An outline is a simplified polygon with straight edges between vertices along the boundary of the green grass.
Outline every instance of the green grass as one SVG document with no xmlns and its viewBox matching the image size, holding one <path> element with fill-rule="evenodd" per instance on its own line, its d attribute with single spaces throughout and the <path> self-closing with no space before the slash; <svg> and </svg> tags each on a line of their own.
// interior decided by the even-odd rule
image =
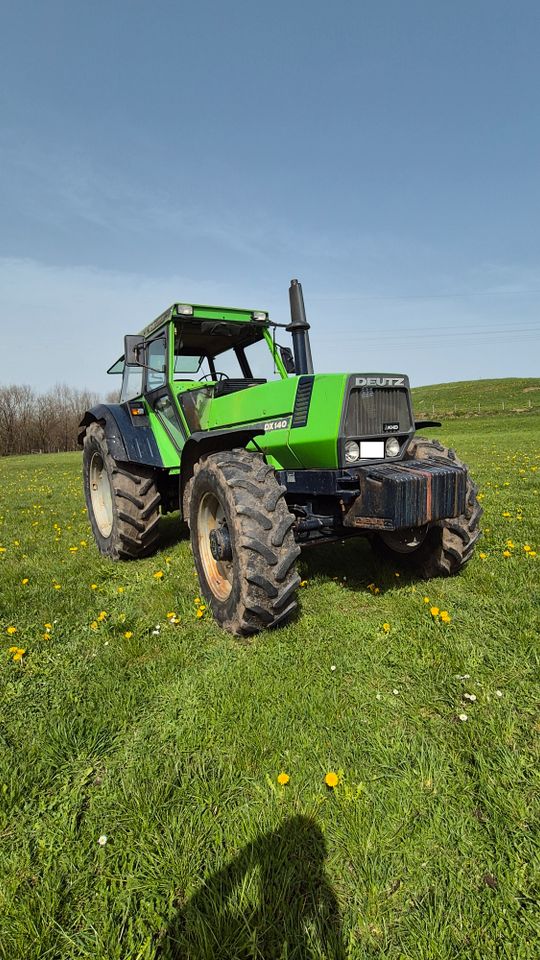
<svg viewBox="0 0 540 960">
<path fill-rule="evenodd" d="M 453 421 L 435 434 L 455 445 L 480 482 L 485 512 L 481 551 L 459 578 L 424 583 L 379 565 L 362 541 L 324 548 L 302 557 L 301 613 L 295 623 L 245 644 L 223 633 L 206 617 L 196 618 L 197 585 L 188 540 L 176 541 L 175 518 L 163 521 L 165 544 L 155 559 L 115 565 L 100 558 L 93 545 L 82 499 L 79 455 L 24 457 L 0 461 L 2 500 L 0 527 L 0 680 L 1 694 L 0 785 L 0 955 L 7 960 L 203 958 L 351 958 L 512 960 L 538 957 L 538 630 L 540 557 L 527 556 L 525 545 L 540 553 L 538 416 Z M 341 771 L 341 783 L 332 793 L 322 782 L 327 770 Z M 429 605 L 450 611 L 449 625 L 432 620 Z M 18 664 L 7 649 L 15 644 L 26 651 Z M 282 769 L 291 776 L 286 788 L 275 781 Z"/>
<path fill-rule="evenodd" d="M 496 414 L 517 412 L 538 414 L 540 410 L 540 378 L 508 378 L 489 380 L 467 381 L 439 384 L 414 388 L 412 392 L 416 418 L 449 417 Z"/>
</svg>

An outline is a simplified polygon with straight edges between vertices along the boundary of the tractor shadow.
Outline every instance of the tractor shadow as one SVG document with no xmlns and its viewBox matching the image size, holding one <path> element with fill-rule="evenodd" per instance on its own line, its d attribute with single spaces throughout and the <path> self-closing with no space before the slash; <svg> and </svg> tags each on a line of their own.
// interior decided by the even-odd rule
<svg viewBox="0 0 540 960">
<path fill-rule="evenodd" d="M 181 519 L 179 510 L 175 512 L 160 516 L 159 527 L 159 540 L 158 553 L 170 551 L 176 544 L 189 540 L 189 529 L 187 524 Z"/>
<path fill-rule="evenodd" d="M 302 579 L 309 580 L 316 579 L 336 582 L 343 588 L 354 592 L 365 591 L 370 584 L 375 584 L 382 593 L 390 589 L 397 590 L 423 582 L 422 577 L 411 567 L 398 557 L 394 563 L 385 561 L 376 555 L 365 538 L 357 537 L 330 544 L 304 548 L 299 559 L 299 572 Z"/>
<path fill-rule="evenodd" d="M 161 948 L 164 960 L 276 960 L 287 957 L 303 960 L 324 956 L 331 960 L 345 960 L 341 929 L 341 919 L 336 895 L 325 874 L 326 843 L 319 825 L 308 816 L 298 815 L 283 821 L 279 827 L 246 845 L 230 863 L 212 875 L 180 910 L 164 933 Z"/>
</svg>

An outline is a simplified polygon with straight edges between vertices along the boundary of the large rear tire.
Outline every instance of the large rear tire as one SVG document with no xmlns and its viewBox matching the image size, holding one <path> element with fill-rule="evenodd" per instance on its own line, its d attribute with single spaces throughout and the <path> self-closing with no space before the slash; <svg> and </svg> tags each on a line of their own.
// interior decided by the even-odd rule
<svg viewBox="0 0 540 960">
<path fill-rule="evenodd" d="M 454 451 L 438 442 L 419 437 L 413 439 L 407 451 L 406 459 L 423 459 L 463 466 L 467 469 L 466 502 L 464 513 L 457 517 L 439 521 L 428 527 L 375 535 L 371 538 L 372 547 L 379 556 L 396 564 L 415 569 L 424 579 L 456 575 L 471 558 L 476 542 L 480 535 L 479 521 L 483 511 L 477 499 L 477 487 L 472 480 L 465 464 L 460 461 Z"/>
<path fill-rule="evenodd" d="M 233 634 L 244 636 L 282 624 L 290 618 L 297 606 L 295 595 L 300 582 L 294 564 L 301 550 L 295 543 L 292 528 L 294 521 L 284 498 L 285 488 L 278 484 L 274 471 L 259 454 L 239 449 L 209 455 L 195 465 L 194 477 L 189 492 L 189 521 L 193 554 L 202 592 L 218 624 Z"/>
<path fill-rule="evenodd" d="M 156 549 L 159 538 L 160 495 L 157 488 L 153 469 L 141 465 L 117 463 L 109 452 L 106 437 L 102 426 L 95 421 L 89 425 L 86 431 L 83 447 L 83 475 L 85 496 L 89 518 L 98 548 L 103 555 L 115 560 L 139 558 L 149 555 Z"/>
</svg>

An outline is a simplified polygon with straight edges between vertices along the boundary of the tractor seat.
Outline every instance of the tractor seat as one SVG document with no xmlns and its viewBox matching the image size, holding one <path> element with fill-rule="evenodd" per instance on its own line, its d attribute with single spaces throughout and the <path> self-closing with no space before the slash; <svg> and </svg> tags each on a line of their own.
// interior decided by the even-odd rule
<svg viewBox="0 0 540 960">
<path fill-rule="evenodd" d="M 228 379 L 225 379 L 214 385 L 214 396 L 217 397 L 226 395 L 251 387 L 265 384 L 267 381 L 266 379 L 246 378 L 232 378 Z"/>
</svg>

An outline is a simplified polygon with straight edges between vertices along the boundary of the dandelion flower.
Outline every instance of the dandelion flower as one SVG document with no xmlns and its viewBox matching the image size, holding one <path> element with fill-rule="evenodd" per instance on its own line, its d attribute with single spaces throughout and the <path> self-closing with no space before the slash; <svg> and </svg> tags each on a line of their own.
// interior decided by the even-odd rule
<svg viewBox="0 0 540 960">
<path fill-rule="evenodd" d="M 133 635 L 132 631 L 127 631 L 124 633 L 124 637 L 129 640 Z"/>
<path fill-rule="evenodd" d="M 7 627 L 7 631 L 6 631 L 10 636 L 16 633 L 17 629 L 15 626 L 10 625 L 10 626 Z"/>
<path fill-rule="evenodd" d="M 439 614 L 439 608 L 435 606 L 430 607 L 430 613 L 435 619 Z"/>
<path fill-rule="evenodd" d="M 162 572 L 161 570 L 156 572 L 153 575 L 154 579 L 159 580 L 161 580 L 164 576 L 163 570 Z"/>
<path fill-rule="evenodd" d="M 537 552 L 532 550 L 531 549 L 528 553 L 528 556 L 533 558 L 537 556 Z"/>
<path fill-rule="evenodd" d="M 484 560 L 487 558 L 487 554 L 484 552 L 480 552 L 479 555 L 480 558 Z"/>
<path fill-rule="evenodd" d="M 299 585 L 301 588 L 305 588 L 307 586 L 308 582 L 307 580 L 301 580 Z"/>
<path fill-rule="evenodd" d="M 325 774 L 324 781 L 326 786 L 332 789 L 336 787 L 339 783 L 339 777 L 334 771 L 330 771 Z"/>
<path fill-rule="evenodd" d="M 387 633 L 389 632 L 391 628 L 389 623 L 385 622 L 384 624 L 383 622 L 382 628 L 385 633 Z"/>
<path fill-rule="evenodd" d="M 423 601 L 425 604 L 429 604 L 430 602 L 430 598 L 426 596 L 423 597 Z"/>
<path fill-rule="evenodd" d="M 29 582 L 29 578 L 23 578 L 21 582 L 23 586 L 24 585 L 27 585 Z"/>
<path fill-rule="evenodd" d="M 98 626 L 98 624 L 97 620 L 95 620 L 90 623 L 90 625 L 91 629 L 96 630 L 97 630 Z"/>
<path fill-rule="evenodd" d="M 531 546 L 528 544 L 524 544 L 523 546 L 523 550 L 526 552 L 530 552 L 531 550 Z"/>
<path fill-rule="evenodd" d="M 100 623 L 101 622 L 105 620 L 107 616 L 107 612 L 101 610 L 97 617 L 97 619 Z"/>
<path fill-rule="evenodd" d="M 503 553 L 503 557 L 507 558 L 510 557 L 511 557 L 511 552 L 508 550 L 504 550 Z"/>
<path fill-rule="evenodd" d="M 90 589 L 94 590 L 97 589 L 97 584 L 93 583 L 90 585 Z"/>
<path fill-rule="evenodd" d="M 290 777 L 287 773 L 282 771 L 277 777 L 277 782 L 282 786 L 286 785 L 290 782 Z"/>
<path fill-rule="evenodd" d="M 200 608 L 196 611 L 196 615 L 199 619 L 203 617 L 204 615 L 204 610 Z"/>
<path fill-rule="evenodd" d="M 448 612 L 448 611 L 444 610 L 440 612 L 440 618 L 442 622 L 446 623 L 450 623 L 452 618 Z"/>
</svg>

